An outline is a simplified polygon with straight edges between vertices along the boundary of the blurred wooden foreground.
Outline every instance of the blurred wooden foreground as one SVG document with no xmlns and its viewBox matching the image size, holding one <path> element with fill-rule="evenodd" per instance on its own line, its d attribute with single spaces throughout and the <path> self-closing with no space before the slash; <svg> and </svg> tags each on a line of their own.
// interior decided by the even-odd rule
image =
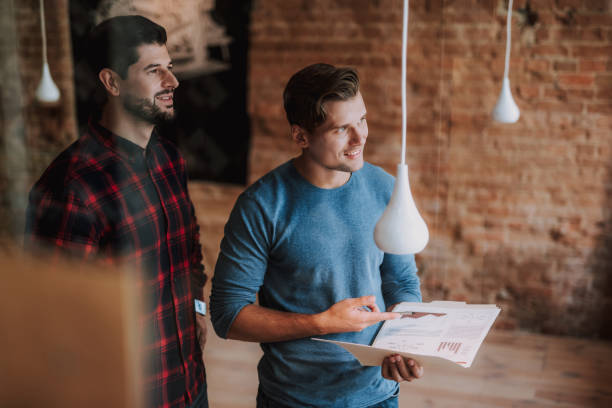
<svg viewBox="0 0 612 408">
<path fill-rule="evenodd" d="M 0 326 L 0 408 L 49 407 L 106 407 L 129 408 L 142 406 L 142 392 L 138 389 L 139 377 L 137 314 L 138 300 L 136 287 L 120 271 L 104 269 L 78 263 L 64 263 L 36 260 L 15 249 L 5 247 L 4 259 L 0 261 Z"/>
</svg>

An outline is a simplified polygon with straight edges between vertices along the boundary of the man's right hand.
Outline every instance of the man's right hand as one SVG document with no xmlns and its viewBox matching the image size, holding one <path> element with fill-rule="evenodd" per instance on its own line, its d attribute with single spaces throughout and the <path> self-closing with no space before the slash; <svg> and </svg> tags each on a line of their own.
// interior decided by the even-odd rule
<svg viewBox="0 0 612 408">
<path fill-rule="evenodd" d="M 251 304 L 243 307 L 236 317 L 226 336 L 231 339 L 264 343 L 286 341 L 334 333 L 359 331 L 380 321 L 401 318 L 401 313 L 381 312 L 377 306 L 375 296 L 365 296 L 358 298 L 349 298 L 338 302 L 325 311 L 317 314 L 304 314 L 279 311 Z"/>
<path fill-rule="evenodd" d="M 384 320 L 393 320 L 401 317 L 401 314 L 390 312 L 381 312 L 376 304 L 376 300 L 375 296 L 365 296 L 358 298 L 351 298 L 345 299 L 333 305 L 326 311 L 315 315 L 321 334 L 362 331 L 365 328 Z"/>
</svg>

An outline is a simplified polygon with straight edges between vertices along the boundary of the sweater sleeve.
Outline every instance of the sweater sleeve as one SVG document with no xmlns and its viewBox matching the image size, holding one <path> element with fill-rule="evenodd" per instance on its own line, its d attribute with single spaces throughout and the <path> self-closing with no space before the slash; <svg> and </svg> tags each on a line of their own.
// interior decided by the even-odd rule
<svg viewBox="0 0 612 408">
<path fill-rule="evenodd" d="M 417 274 L 417 268 L 413 255 L 394 255 L 385 253 L 381 267 L 382 291 L 386 307 L 393 305 L 400 302 L 418 302 L 422 301 L 420 286 L 420 280 Z"/>
<path fill-rule="evenodd" d="M 263 282 L 268 262 L 268 254 L 270 230 L 266 221 L 264 212 L 256 202 L 243 193 L 238 200 L 230 215 L 229 219 L 225 227 L 225 234 L 221 243 L 220 252 L 215 269 L 212 281 L 212 290 L 210 299 L 211 319 L 216 332 L 221 338 L 226 338 L 232 324 L 239 312 L 246 306 L 255 302 L 256 295 Z"/>
</svg>

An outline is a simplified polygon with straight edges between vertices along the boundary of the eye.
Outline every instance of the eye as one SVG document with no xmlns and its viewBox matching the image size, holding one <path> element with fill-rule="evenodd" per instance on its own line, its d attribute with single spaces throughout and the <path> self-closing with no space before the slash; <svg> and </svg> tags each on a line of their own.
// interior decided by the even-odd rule
<svg viewBox="0 0 612 408">
<path fill-rule="evenodd" d="M 156 68 L 149 70 L 148 73 L 151 74 L 156 74 L 160 71 L 159 70 L 158 68 Z"/>
<path fill-rule="evenodd" d="M 366 123 L 366 117 L 362 117 L 360 120 L 360 125 L 362 125 Z"/>
<path fill-rule="evenodd" d="M 338 127 L 336 130 L 337 133 L 344 133 L 346 131 L 346 127 L 344 126 L 342 127 Z"/>
</svg>

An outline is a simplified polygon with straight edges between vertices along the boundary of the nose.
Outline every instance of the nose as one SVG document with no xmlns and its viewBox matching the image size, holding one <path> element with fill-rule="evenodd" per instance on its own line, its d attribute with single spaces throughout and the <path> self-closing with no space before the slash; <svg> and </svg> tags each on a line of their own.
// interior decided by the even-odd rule
<svg viewBox="0 0 612 408">
<path fill-rule="evenodd" d="M 350 143 L 356 145 L 360 145 L 364 143 L 368 135 L 368 131 L 367 126 L 362 126 L 364 127 L 356 127 L 352 129 Z"/>
<path fill-rule="evenodd" d="M 179 82 L 175 75 L 174 75 L 172 71 L 166 69 L 165 74 L 165 75 L 163 79 L 162 86 L 166 88 L 171 88 L 175 89 L 179 87 Z"/>
</svg>

